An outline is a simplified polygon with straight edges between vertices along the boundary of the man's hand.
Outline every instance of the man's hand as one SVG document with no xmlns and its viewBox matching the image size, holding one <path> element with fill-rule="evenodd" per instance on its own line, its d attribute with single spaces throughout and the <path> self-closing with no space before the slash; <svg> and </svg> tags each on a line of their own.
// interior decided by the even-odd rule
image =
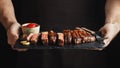
<svg viewBox="0 0 120 68">
<path fill-rule="evenodd" d="M 110 44 L 110 43 L 115 37 L 119 32 L 120 30 L 120 24 L 116 23 L 106 23 L 100 30 L 100 31 L 104 37 L 105 48 L 106 47 Z"/>
<path fill-rule="evenodd" d="M 12 24 L 11 24 L 7 30 L 8 43 L 9 44 L 11 45 L 12 49 L 19 51 L 26 51 L 28 49 L 18 49 L 14 48 L 14 46 L 19 37 L 19 30 L 21 25 L 18 23 L 14 23 Z"/>
</svg>

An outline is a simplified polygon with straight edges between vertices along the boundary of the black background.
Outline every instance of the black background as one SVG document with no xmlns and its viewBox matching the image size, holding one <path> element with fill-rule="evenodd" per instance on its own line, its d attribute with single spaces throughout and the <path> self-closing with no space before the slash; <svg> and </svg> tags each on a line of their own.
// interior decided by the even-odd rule
<svg viewBox="0 0 120 68">
<path fill-rule="evenodd" d="M 1 24 L 0 27 L 0 65 L 5 67 L 9 65 L 10 66 L 15 67 L 20 64 L 19 68 L 26 66 L 27 67 L 29 67 L 31 65 L 34 67 L 41 67 L 50 68 L 55 67 L 60 68 L 58 67 L 65 68 L 75 68 L 79 67 L 92 68 L 102 68 L 107 66 L 105 65 L 104 64 L 105 63 L 106 63 L 108 68 L 109 67 L 113 66 L 115 67 L 119 66 L 119 51 L 120 47 L 119 38 L 120 34 L 117 35 L 106 49 L 100 52 L 96 51 L 95 52 L 91 51 L 83 50 L 44 50 L 30 50 L 27 52 L 21 52 L 19 53 L 15 51 L 13 51 L 7 43 L 7 39 L 6 32 L 3 26 Z M 77 24 L 78 26 L 80 21 L 81 23 L 80 25 L 84 26 L 96 31 L 97 30 L 102 26 L 104 25 L 105 16 L 104 15 L 104 8 L 105 0 L 83 0 L 83 2 L 80 2 L 74 6 L 79 6 L 85 3 L 89 4 L 88 5 L 84 5 L 84 9 L 82 11 L 77 8 L 73 12 L 73 14 L 71 14 L 72 12 L 70 10 L 68 14 L 68 15 L 65 13 L 66 9 L 60 8 L 61 9 L 63 10 L 63 13 L 60 14 L 54 13 L 51 14 L 51 12 L 55 12 L 54 8 L 58 8 L 60 7 L 58 6 L 53 8 L 50 7 L 50 5 L 46 5 L 46 3 L 49 4 L 57 1 L 55 0 L 50 0 L 52 1 L 46 0 L 40 0 L 42 2 L 40 2 L 37 0 L 22 0 L 16 1 L 18 0 L 13 0 L 13 3 L 15 8 L 15 12 L 17 19 L 21 24 L 27 22 L 37 22 L 41 24 L 42 23 L 41 27 L 45 27 L 41 29 L 43 30 L 56 29 L 56 31 L 61 31 L 62 29 L 69 28 L 74 28 Z M 85 13 L 80 13 L 76 14 L 77 11 L 78 10 Z M 50 9 L 44 9 L 44 7 L 46 7 L 52 8 Z M 54 24 L 55 22 L 59 23 L 58 25 Z M 94 63 L 95 61 L 100 62 L 95 64 Z M 58 4 L 64 1 L 62 0 L 57 4 L 60 5 Z M 41 8 L 40 10 L 37 6 L 40 6 Z M 64 25 L 59 25 L 62 23 L 64 23 Z M 66 14 L 65 18 L 63 17 L 64 15 L 65 14 Z M 43 65 L 44 66 L 39 66 L 39 64 Z M 48 22 L 50 22 L 50 25 L 48 25 Z M 57 28 L 59 27 L 63 28 L 61 29 Z M 83 15 L 82 17 L 78 15 Z M 87 23 L 92 23 L 92 25 Z M 30 56 L 33 54 L 35 56 Z M 38 55 L 41 54 L 45 56 Z M 72 8 L 71 4 L 69 5 Z M 61 5 L 59 6 L 64 6 L 65 5 Z M 72 4 L 72 0 L 70 0 L 71 2 Z M 91 61 L 93 61 L 93 65 L 92 63 Z M 90 4 L 93 3 L 94 1 L 94 4 Z M 38 4 L 35 4 L 33 3 L 37 3 Z M 28 66 L 27 65 L 26 63 L 28 63 Z M 67 3 L 65 2 L 64 2 L 65 4 Z M 74 0 L 77 1 L 79 0 Z M 55 10 L 58 11 L 60 10 Z M 36 58 L 34 57 L 37 56 Z M 20 57 L 22 58 L 17 58 Z M 103 58 L 106 57 L 108 58 Z M 41 5 L 42 3 L 42 7 Z M 80 8 L 82 8 L 81 6 Z M 99 22 L 99 26 L 98 24 Z M 66 26 L 67 24 L 67 28 Z M 93 60 L 94 58 L 94 62 Z M 103 62 L 103 64 L 101 63 Z M 97 10 L 94 10 L 95 9 Z M 87 12 L 84 12 L 85 11 Z M 73 17 L 70 17 L 71 16 Z M 92 17 L 94 18 L 91 18 Z M 79 18 L 81 19 L 78 19 Z M 63 19 L 65 20 L 62 20 Z M 71 26 L 72 25 L 74 26 Z M 81 61 L 83 62 L 80 62 Z M 57 66 L 58 65 L 60 66 Z"/>
</svg>

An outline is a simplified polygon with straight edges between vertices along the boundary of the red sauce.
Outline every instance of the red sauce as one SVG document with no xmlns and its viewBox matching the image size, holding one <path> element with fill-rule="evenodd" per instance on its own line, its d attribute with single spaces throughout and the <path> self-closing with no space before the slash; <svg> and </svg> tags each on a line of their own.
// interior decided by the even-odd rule
<svg viewBox="0 0 120 68">
<path fill-rule="evenodd" d="M 33 28 L 37 26 L 39 26 L 35 23 L 29 23 L 29 24 L 25 26 L 29 28 Z"/>
</svg>

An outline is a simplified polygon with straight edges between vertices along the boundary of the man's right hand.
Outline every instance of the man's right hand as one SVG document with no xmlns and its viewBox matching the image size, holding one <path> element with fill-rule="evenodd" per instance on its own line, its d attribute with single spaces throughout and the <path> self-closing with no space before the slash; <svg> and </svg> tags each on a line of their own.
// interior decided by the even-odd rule
<svg viewBox="0 0 120 68">
<path fill-rule="evenodd" d="M 13 49 L 19 51 L 26 51 L 28 49 L 20 49 L 14 48 L 14 46 L 19 37 L 19 32 L 21 25 L 18 23 L 12 23 L 7 29 L 7 33 L 8 43 L 11 47 Z"/>
</svg>

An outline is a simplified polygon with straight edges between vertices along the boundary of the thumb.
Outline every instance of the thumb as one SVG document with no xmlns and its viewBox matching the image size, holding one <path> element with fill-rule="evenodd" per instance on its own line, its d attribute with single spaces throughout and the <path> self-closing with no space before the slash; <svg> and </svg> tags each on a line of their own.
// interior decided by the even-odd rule
<svg viewBox="0 0 120 68">
<path fill-rule="evenodd" d="M 9 32 L 7 33 L 8 37 L 8 44 L 10 44 L 13 49 L 14 47 L 14 46 L 16 42 L 16 41 L 19 37 L 19 34 L 14 32 L 15 33 Z"/>
<path fill-rule="evenodd" d="M 10 44 L 12 48 L 13 48 L 16 42 L 17 39 L 18 41 L 19 35 L 19 27 L 21 26 L 14 24 L 12 24 L 7 31 L 8 44 Z"/>
<path fill-rule="evenodd" d="M 108 35 L 106 34 L 104 37 L 103 43 L 104 42 L 105 43 L 105 47 L 109 45 L 110 41 L 111 41 Z"/>
<path fill-rule="evenodd" d="M 105 43 L 104 47 L 107 47 L 105 46 L 109 45 L 110 41 L 109 34 L 104 28 L 102 28 L 98 31 L 100 31 L 103 37 L 103 42 Z"/>
</svg>

